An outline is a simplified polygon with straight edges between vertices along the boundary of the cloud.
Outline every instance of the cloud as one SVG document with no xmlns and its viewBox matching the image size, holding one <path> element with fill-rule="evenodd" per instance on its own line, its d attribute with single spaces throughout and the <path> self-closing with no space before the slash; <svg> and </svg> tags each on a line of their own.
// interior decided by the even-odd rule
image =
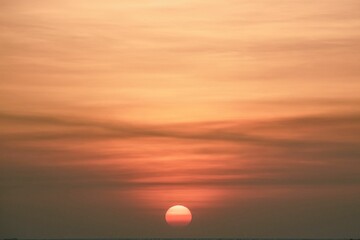
<svg viewBox="0 0 360 240">
<path fill-rule="evenodd" d="M 79 118 L 1 113 L 0 122 L 7 124 L 21 124 L 30 129 L 36 126 L 51 125 L 62 129 L 49 132 L 35 131 L 28 133 L 7 134 L 2 136 L 2 153 L 4 158 L 2 179 L 7 179 L 5 186 L 13 180 L 15 185 L 23 185 L 26 178 L 27 184 L 44 185 L 52 184 L 70 186 L 103 186 L 134 187 L 157 185 L 203 185 L 216 186 L 239 185 L 277 185 L 360 184 L 360 179 L 356 173 L 360 167 L 358 163 L 360 144 L 360 114 L 339 114 L 341 113 L 297 117 L 254 122 L 243 126 L 241 121 L 233 121 L 217 123 L 202 123 L 163 125 L 146 125 L 99 121 Z M 114 151 L 99 147 L 94 149 L 92 144 L 99 141 L 120 141 L 117 145 L 122 147 Z M 79 141 L 88 146 L 81 150 L 76 147 Z M 173 161 L 182 161 L 181 165 L 175 169 Z M 159 155 L 175 159 L 164 161 Z"/>
<path fill-rule="evenodd" d="M 357 133 L 359 126 L 360 115 L 356 113 L 352 114 L 329 114 L 304 116 L 289 118 L 282 118 L 264 121 L 255 121 L 250 125 L 242 127 L 243 123 L 240 121 L 232 121 L 222 122 L 221 125 L 209 123 L 199 123 L 180 125 L 149 125 L 133 124 L 121 122 L 109 122 L 90 119 L 73 118 L 69 116 L 58 117 L 54 116 L 30 115 L 0 113 L 0 121 L 13 124 L 25 124 L 30 130 L 35 125 L 46 126 L 65 127 L 65 130 L 57 131 L 37 131 L 30 133 L 20 133 L 3 135 L 3 140 L 28 140 L 73 139 L 114 138 L 141 138 L 152 137 L 197 140 L 207 140 L 237 142 L 246 142 L 255 144 L 281 146 L 302 145 L 306 146 L 316 144 L 341 144 L 341 142 L 337 142 L 337 134 L 341 131 L 346 134 Z M 267 129 L 275 129 L 279 131 L 293 131 L 299 128 L 306 132 L 313 130 L 331 129 L 330 134 L 334 133 L 333 139 L 321 140 L 321 136 L 314 136 L 308 139 L 284 138 L 274 136 L 270 137 L 262 136 L 258 134 L 250 134 L 247 128 L 251 128 L 255 132 L 257 127 L 263 131 Z M 349 129 L 342 129 L 348 125 Z M 67 126 L 71 131 L 66 131 Z"/>
</svg>

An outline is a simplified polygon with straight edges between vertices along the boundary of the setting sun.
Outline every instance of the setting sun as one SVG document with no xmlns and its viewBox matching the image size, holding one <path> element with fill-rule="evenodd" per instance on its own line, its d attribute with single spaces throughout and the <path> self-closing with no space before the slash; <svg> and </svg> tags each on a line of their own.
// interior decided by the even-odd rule
<svg viewBox="0 0 360 240">
<path fill-rule="evenodd" d="M 171 226 L 185 226 L 189 225 L 192 220 L 192 215 L 190 211 L 187 207 L 180 205 L 176 205 L 171 207 L 167 210 L 167 211 L 165 215 L 166 222 Z"/>
</svg>

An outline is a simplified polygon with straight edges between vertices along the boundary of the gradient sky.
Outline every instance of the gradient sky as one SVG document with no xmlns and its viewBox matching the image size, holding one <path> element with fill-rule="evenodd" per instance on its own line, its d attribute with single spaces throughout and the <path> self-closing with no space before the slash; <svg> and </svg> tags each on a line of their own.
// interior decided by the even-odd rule
<svg viewBox="0 0 360 240">
<path fill-rule="evenodd" d="M 39 1 L 0 0 L 0 237 L 37 238 L 93 237 L 359 237 L 360 208 L 360 1 L 356 0 L 170 0 L 113 0 Z M 186 228 L 178 229 L 167 226 L 164 220 L 166 209 L 175 204 L 184 204 L 193 212 L 193 222 Z"/>
</svg>

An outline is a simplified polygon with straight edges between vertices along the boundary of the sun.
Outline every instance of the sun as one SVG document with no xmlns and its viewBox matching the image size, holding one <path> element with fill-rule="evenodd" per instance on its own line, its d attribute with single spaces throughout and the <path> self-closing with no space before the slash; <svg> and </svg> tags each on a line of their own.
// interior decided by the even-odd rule
<svg viewBox="0 0 360 240">
<path fill-rule="evenodd" d="M 171 207 L 167 210 L 167 211 L 165 215 L 165 219 L 167 223 L 171 226 L 176 226 L 174 227 L 182 226 L 186 226 L 190 224 L 192 220 L 192 215 L 189 209 L 186 207 L 182 205 L 176 205 Z"/>
</svg>

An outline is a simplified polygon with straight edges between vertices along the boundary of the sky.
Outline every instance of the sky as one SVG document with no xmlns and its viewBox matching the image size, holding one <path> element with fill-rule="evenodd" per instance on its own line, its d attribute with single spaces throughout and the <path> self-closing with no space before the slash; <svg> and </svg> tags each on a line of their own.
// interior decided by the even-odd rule
<svg viewBox="0 0 360 240">
<path fill-rule="evenodd" d="M 0 0 L 0 238 L 189 237 L 359 237 L 360 207 L 360 0 L 115 0 L 42 1 L 38 0 Z M 178 204 L 186 205 L 193 214 L 191 224 L 181 228 L 171 227 L 165 221 L 164 215 L 168 208 Z"/>
</svg>

